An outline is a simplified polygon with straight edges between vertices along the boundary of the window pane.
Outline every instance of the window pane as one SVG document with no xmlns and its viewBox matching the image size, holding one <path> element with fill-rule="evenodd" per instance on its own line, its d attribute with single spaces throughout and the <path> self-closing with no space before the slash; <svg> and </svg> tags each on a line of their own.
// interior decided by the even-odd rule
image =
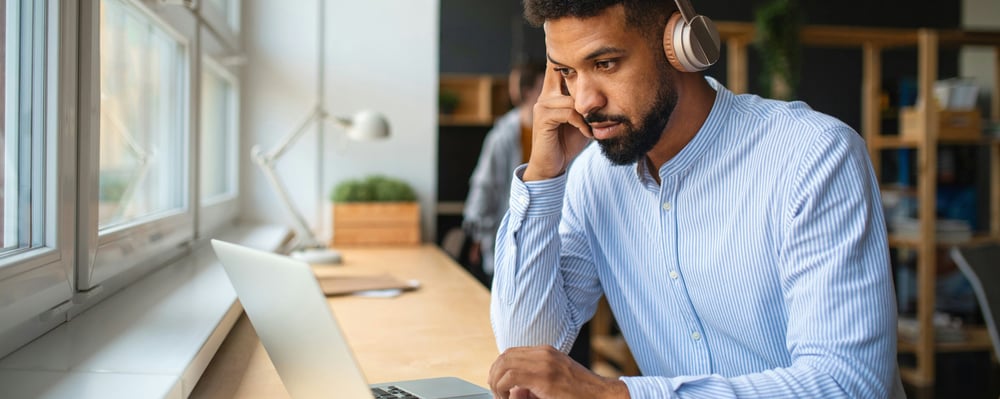
<svg viewBox="0 0 1000 399">
<path fill-rule="evenodd" d="M 203 203 L 219 197 L 234 194 L 235 186 L 233 165 L 235 158 L 235 124 L 236 90 L 234 84 L 219 72 L 217 67 L 206 64 L 203 70 L 202 82 L 201 139 L 201 157 L 200 161 L 201 177 L 201 197 Z"/>
<path fill-rule="evenodd" d="M 119 0 L 102 0 L 101 5 L 101 105 L 99 213 L 99 223 L 102 228 L 185 208 L 186 193 L 185 128 L 183 107 L 185 103 L 184 46 L 150 17 L 134 7 Z"/>
<path fill-rule="evenodd" d="M 8 85 L 7 82 L 17 82 L 17 57 L 7 57 L 8 53 L 17 54 L 16 30 L 17 24 L 7 18 L 12 13 L 7 9 L 12 7 L 10 2 L 5 2 L 0 8 L 0 21 L 3 21 L 4 28 L 0 30 L 0 43 L 3 43 L 3 47 L 0 51 L 0 62 L 3 66 L 3 78 L 0 78 L 0 93 L 3 93 L 3 108 L 0 112 L 0 156 L 3 156 L 3 162 L 0 162 L 0 224 L 4 225 L 0 231 L 0 242 L 3 242 L 3 252 L 16 246 L 16 242 L 10 242 L 17 236 L 10 233 L 17 228 L 15 215 L 7 205 L 17 202 L 10 199 L 17 198 L 9 192 L 17 184 L 7 184 L 7 181 L 16 181 L 8 179 L 7 173 L 17 171 L 17 157 L 6 154 L 8 150 L 18 147 L 10 143 L 17 138 L 17 134 L 7 134 L 8 130 L 15 133 L 16 129 L 10 129 L 9 123 L 13 122 L 14 118 L 8 117 L 17 115 L 16 101 L 11 101 L 11 95 L 10 91 L 14 91 L 13 98 L 17 98 L 15 89 L 17 85 Z"/>
<path fill-rule="evenodd" d="M 0 62 L 3 66 L 3 77 L 0 81 L 0 90 L 3 94 L 3 109 L 0 113 L 0 153 L 4 160 L 0 164 L 0 201 L 2 205 L 0 216 L 3 226 L 0 234 L 4 252 L 19 247 L 18 227 L 19 217 L 18 175 L 19 171 L 18 141 L 19 67 L 20 60 L 19 53 L 19 15 L 16 2 L 5 1 L 0 10 L 0 19 L 3 23 L 3 29 L 0 29 L 0 42 L 4 48 L 0 52 Z"/>
</svg>

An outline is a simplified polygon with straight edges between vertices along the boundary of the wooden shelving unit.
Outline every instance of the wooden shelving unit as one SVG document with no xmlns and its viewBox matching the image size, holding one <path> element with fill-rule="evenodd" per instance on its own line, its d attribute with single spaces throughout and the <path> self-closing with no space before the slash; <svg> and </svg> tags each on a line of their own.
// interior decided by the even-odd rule
<svg viewBox="0 0 1000 399">
<path fill-rule="evenodd" d="M 491 126 L 495 119 L 511 108 L 509 93 L 506 77 L 489 75 L 453 74 L 442 74 L 439 78 L 439 93 L 452 93 L 458 96 L 459 100 L 458 105 L 452 114 L 439 114 L 439 125 L 446 126 Z"/>
<path fill-rule="evenodd" d="M 877 101 L 881 79 L 881 52 L 889 46 L 876 43 L 863 43 L 864 83 L 863 133 L 867 139 L 872 161 L 878 166 L 882 150 L 894 148 L 915 148 L 917 158 L 917 190 L 919 233 L 917 238 L 891 237 L 890 245 L 913 248 L 917 255 L 917 318 L 920 332 L 914 343 L 901 338 L 898 343 L 900 352 L 913 353 L 916 358 L 916 368 L 900 370 L 902 375 L 908 382 L 918 386 L 931 386 L 935 379 L 935 354 L 941 352 L 988 350 L 993 346 L 983 329 L 967 328 L 963 342 L 938 342 L 935 338 L 933 315 L 935 306 L 936 254 L 941 248 L 953 245 L 974 245 L 1000 241 L 1000 168 L 996 140 L 981 138 L 951 138 L 944 134 L 940 122 L 940 114 L 930 99 L 934 99 L 933 86 L 938 77 L 938 51 L 941 46 L 958 46 L 970 44 L 993 46 L 1000 60 L 1000 32 L 972 32 L 919 29 L 912 41 L 894 44 L 901 46 L 916 46 L 918 53 L 918 99 L 916 110 L 920 125 L 916 137 L 889 136 L 881 133 Z M 985 146 L 991 149 L 990 187 L 990 231 L 962 242 L 940 243 L 936 236 L 936 206 L 938 145 L 955 144 Z M 993 89 L 992 120 L 1000 120 L 998 88 Z"/>
<path fill-rule="evenodd" d="M 804 46 L 861 48 L 863 54 L 862 111 L 862 133 L 865 138 L 877 175 L 881 177 L 880 160 L 882 149 L 915 148 L 917 156 L 917 176 L 916 193 L 919 205 L 919 233 L 917 238 L 890 237 L 890 246 L 896 248 L 911 248 L 917 252 L 917 318 L 921 332 L 914 343 L 901 339 L 898 346 L 901 353 L 914 353 L 917 362 L 915 368 L 900 370 L 904 380 L 919 387 L 933 385 L 935 378 L 935 353 L 989 350 L 992 344 L 983 328 L 965 328 L 966 339 L 961 342 L 937 342 L 934 335 L 933 316 L 935 303 L 936 251 L 954 245 L 976 245 L 1000 241 L 1000 141 L 996 138 L 953 138 L 940 135 L 939 112 L 931 106 L 931 101 L 919 101 L 916 111 L 920 130 L 917 134 L 900 135 L 880 132 L 882 113 L 879 102 L 882 77 L 881 57 L 883 50 L 903 47 L 918 48 L 918 99 L 933 99 L 933 85 L 938 78 L 938 51 L 940 47 L 955 47 L 970 45 L 993 47 L 996 60 L 994 66 L 995 79 L 990 116 L 993 121 L 1000 121 L 1000 32 L 916 29 L 888 29 L 826 26 L 811 26 L 802 29 L 800 36 Z M 959 243 L 938 241 L 936 237 L 936 219 L 935 210 L 938 145 L 953 144 L 981 146 L 990 148 L 990 230 Z M 739 94 L 747 91 L 746 48 L 754 36 L 753 26 L 747 23 L 719 22 L 720 35 L 727 47 L 727 81 L 731 90 Z"/>
</svg>

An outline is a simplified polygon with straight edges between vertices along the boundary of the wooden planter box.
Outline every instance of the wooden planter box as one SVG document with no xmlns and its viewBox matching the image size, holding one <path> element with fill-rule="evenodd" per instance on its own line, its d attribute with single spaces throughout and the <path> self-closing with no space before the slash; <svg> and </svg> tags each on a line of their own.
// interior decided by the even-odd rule
<svg viewBox="0 0 1000 399">
<path fill-rule="evenodd" d="M 373 245 L 390 245 L 409 244 L 414 245 L 420 243 L 420 221 L 419 204 L 415 202 L 369 202 L 365 203 L 333 203 L 333 234 L 330 246 Z"/>
</svg>

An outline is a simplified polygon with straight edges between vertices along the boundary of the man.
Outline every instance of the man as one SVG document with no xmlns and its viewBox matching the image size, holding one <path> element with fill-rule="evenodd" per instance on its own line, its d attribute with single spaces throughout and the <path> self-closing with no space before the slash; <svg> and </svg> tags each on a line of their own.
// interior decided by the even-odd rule
<svg viewBox="0 0 1000 399">
<path fill-rule="evenodd" d="M 509 209 L 498 233 L 491 316 L 501 353 L 490 371 L 490 388 L 500 398 L 847 397 L 878 398 L 901 393 L 896 366 L 896 319 L 885 230 L 878 188 L 863 141 L 850 127 L 799 102 L 788 103 L 735 94 L 697 72 L 681 72 L 666 59 L 664 29 L 676 6 L 663 0 L 525 0 L 526 19 L 544 26 L 549 67 L 534 113 L 532 154 L 528 163 L 515 170 Z M 644 376 L 609 379 L 594 374 L 563 355 L 604 294 Z"/>
<path fill-rule="evenodd" d="M 463 228 L 470 236 L 472 243 L 469 250 L 469 260 L 473 267 L 480 266 L 482 271 L 476 276 L 488 285 L 493 273 L 494 263 L 493 246 L 500 221 L 506 212 L 511 183 L 510 176 L 515 167 L 527 161 L 531 146 L 532 109 L 540 93 L 546 64 L 529 62 L 514 66 L 509 76 L 509 91 L 514 108 L 499 118 L 485 138 L 479 159 L 470 179 L 470 188 L 463 213 Z"/>
</svg>

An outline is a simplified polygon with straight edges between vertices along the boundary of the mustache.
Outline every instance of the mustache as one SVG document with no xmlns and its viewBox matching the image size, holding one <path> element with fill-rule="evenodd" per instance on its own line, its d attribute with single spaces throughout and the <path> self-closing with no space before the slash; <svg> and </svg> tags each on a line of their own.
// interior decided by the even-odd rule
<svg viewBox="0 0 1000 399">
<path fill-rule="evenodd" d="M 585 122 L 589 124 L 604 122 L 613 122 L 626 124 L 629 122 L 628 118 L 622 115 L 610 115 L 598 112 L 596 112 L 588 115 L 584 118 Z"/>
</svg>

